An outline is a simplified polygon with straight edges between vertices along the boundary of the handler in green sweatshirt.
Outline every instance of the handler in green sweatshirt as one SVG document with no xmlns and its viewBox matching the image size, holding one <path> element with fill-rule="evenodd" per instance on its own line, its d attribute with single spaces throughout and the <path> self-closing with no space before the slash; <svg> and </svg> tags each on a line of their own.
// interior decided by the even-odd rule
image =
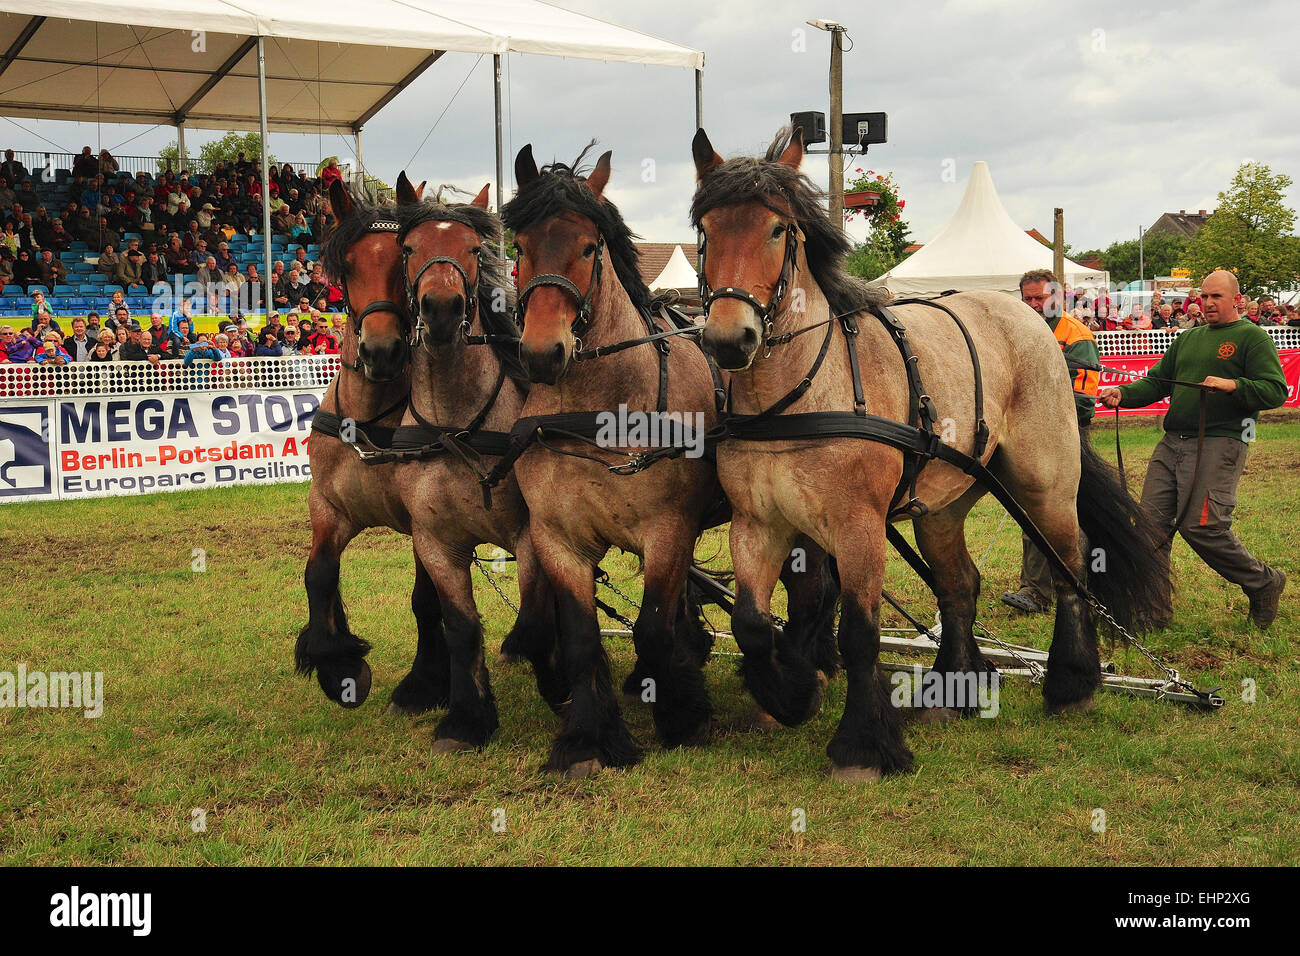
<svg viewBox="0 0 1300 956">
<path fill-rule="evenodd" d="M 1232 531 L 1232 514 L 1237 502 L 1237 488 L 1261 410 L 1279 407 L 1287 398 L 1287 387 L 1275 344 L 1266 332 L 1236 314 L 1235 302 L 1240 290 L 1235 274 L 1221 270 L 1209 274 L 1202 284 L 1203 308 L 1207 324 L 1179 333 L 1163 356 L 1143 379 L 1121 387 L 1103 389 L 1098 397 L 1106 407 L 1143 407 L 1169 395 L 1170 409 L 1164 420 L 1165 434 L 1152 454 L 1143 490 L 1142 505 L 1169 534 L 1163 546 L 1167 553 L 1176 530 L 1203 561 L 1225 579 L 1240 586 L 1249 599 L 1251 620 L 1260 628 L 1267 628 L 1275 617 L 1287 576 L 1253 557 Z M 1204 444 L 1197 468 L 1200 390 L 1168 383 L 1167 378 L 1207 385 Z"/>
</svg>

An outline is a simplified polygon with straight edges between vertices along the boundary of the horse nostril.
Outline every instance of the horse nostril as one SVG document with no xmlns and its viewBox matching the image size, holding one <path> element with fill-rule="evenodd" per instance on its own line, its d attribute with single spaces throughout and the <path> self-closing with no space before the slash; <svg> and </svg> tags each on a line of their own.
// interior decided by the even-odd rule
<svg viewBox="0 0 1300 956">
<path fill-rule="evenodd" d="M 564 355 L 564 346 L 560 343 L 556 343 L 552 350 L 552 361 L 557 368 L 563 363 Z"/>
<path fill-rule="evenodd" d="M 750 353 L 756 350 L 759 344 L 759 336 L 757 331 L 751 327 L 745 326 L 742 331 L 739 346 L 746 354 Z"/>
</svg>

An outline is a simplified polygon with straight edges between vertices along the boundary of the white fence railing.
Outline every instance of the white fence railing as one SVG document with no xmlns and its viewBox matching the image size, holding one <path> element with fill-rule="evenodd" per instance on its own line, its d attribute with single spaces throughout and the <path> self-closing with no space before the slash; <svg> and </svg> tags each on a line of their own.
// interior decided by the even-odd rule
<svg viewBox="0 0 1300 956">
<path fill-rule="evenodd" d="M 289 357 L 237 358 L 222 362 L 196 361 L 187 367 L 178 361 L 164 361 L 157 365 L 147 362 L 81 362 L 64 365 L 0 364 L 0 398 L 21 398 L 210 391 L 214 392 L 257 391 L 326 387 L 339 370 L 340 364 L 337 354 Z"/>
<path fill-rule="evenodd" d="M 1100 353 L 1104 355 L 1125 355 L 1164 354 L 1178 331 L 1161 330 L 1137 331 L 1120 330 L 1095 333 Z M 1279 350 L 1300 348 L 1300 328 L 1288 327 L 1265 327 L 1265 331 L 1271 336 Z"/>
</svg>

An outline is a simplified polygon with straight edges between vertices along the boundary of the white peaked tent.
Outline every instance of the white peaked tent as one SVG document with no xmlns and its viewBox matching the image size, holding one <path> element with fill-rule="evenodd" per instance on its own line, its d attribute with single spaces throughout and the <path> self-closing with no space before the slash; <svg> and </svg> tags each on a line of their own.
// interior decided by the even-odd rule
<svg viewBox="0 0 1300 956">
<path fill-rule="evenodd" d="M 650 285 L 650 290 L 655 291 L 673 289 L 695 289 L 698 285 L 698 276 L 696 271 L 690 264 L 681 246 L 677 244 L 668 262 L 657 278 Z"/>
<path fill-rule="evenodd" d="M 936 293 L 951 289 L 962 291 L 988 290 L 1018 293 L 1018 280 L 1024 272 L 1034 269 L 1052 269 L 1053 250 L 1029 236 L 1007 213 L 996 192 L 987 164 L 980 161 L 975 163 L 961 204 L 947 225 L 936 237 L 879 279 L 895 295 Z M 1109 273 L 1090 270 L 1066 258 L 1064 282 L 1072 287 L 1106 285 Z"/>
</svg>

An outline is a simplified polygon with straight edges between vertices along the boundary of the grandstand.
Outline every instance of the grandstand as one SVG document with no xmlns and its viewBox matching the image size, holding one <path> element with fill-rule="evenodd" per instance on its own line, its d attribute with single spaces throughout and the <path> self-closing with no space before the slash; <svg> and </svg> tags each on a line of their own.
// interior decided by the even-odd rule
<svg viewBox="0 0 1300 956">
<path fill-rule="evenodd" d="M 121 285 L 96 267 L 103 248 L 96 248 L 79 236 L 53 254 L 67 271 L 63 284 L 45 285 L 34 282 L 25 288 L 11 279 L 0 290 L 0 319 L 30 321 L 34 293 L 43 291 L 52 310 L 66 331 L 72 318 L 97 312 L 103 320 L 110 315 L 113 292 L 122 291 L 126 305 L 136 319 L 156 310 L 168 316 L 178 305 L 178 296 L 190 297 L 196 331 L 213 332 L 232 315 L 229 306 L 219 313 L 208 310 L 208 300 L 195 285 L 195 267 L 179 272 L 168 271 L 167 283 Z M 165 201 L 155 205 L 154 221 L 169 224 L 168 236 L 184 234 L 179 220 L 193 218 L 204 203 L 224 203 L 228 209 L 231 199 L 215 191 L 215 175 L 190 174 L 183 183 L 177 174 L 123 169 L 105 180 L 105 207 L 110 193 L 144 188 L 150 197 L 167 175 L 187 189 L 202 189 L 186 214 L 167 215 Z M 34 214 L 39 206 L 45 206 L 50 220 L 59 218 L 69 203 L 79 201 L 85 183 L 68 168 L 48 169 L 33 168 L 26 182 L 10 184 L 23 205 L 22 213 Z M 237 231 L 228 238 L 230 257 L 244 274 L 251 263 L 266 280 L 261 237 Z M 319 260 L 320 243 L 305 235 L 295 238 L 286 233 L 272 233 L 271 258 L 290 268 L 300 246 L 312 262 Z M 120 231 L 121 242 L 116 251 L 123 254 L 132 238 L 144 253 L 156 242 L 160 263 L 165 261 L 166 244 L 155 231 Z M 254 329 L 265 322 L 264 307 L 239 310 Z M 42 250 L 32 230 L 21 245 L 36 260 Z M 123 165 L 138 159 L 140 166 L 157 166 L 157 160 L 124 156 Z M 302 178 L 307 192 L 314 191 L 320 180 Z M 313 217 L 306 217 L 306 223 L 318 237 L 321 231 Z M 214 211 L 214 226 L 233 218 Z M 15 220 L 16 230 L 24 223 L 9 210 L 0 215 Z M 244 215 L 236 215 L 230 225 L 236 226 Z M 230 169 L 230 182 L 240 178 Z"/>
</svg>

